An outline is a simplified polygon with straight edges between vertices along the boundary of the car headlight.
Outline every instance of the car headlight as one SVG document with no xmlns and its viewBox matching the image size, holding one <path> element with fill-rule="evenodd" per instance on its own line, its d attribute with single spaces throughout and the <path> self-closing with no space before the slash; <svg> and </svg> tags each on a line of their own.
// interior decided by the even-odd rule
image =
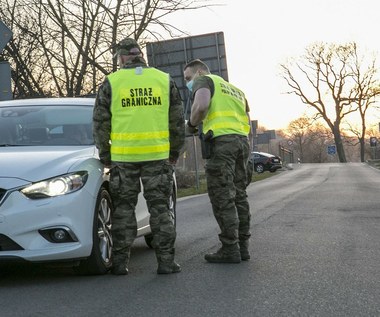
<svg viewBox="0 0 380 317">
<path fill-rule="evenodd" d="M 53 197 L 63 195 L 74 192 L 80 189 L 84 186 L 86 182 L 88 177 L 88 173 L 84 171 L 80 172 L 77 172 L 65 175 L 58 176 L 50 179 L 35 183 L 26 187 L 21 190 L 22 193 L 29 198 L 34 199 Z"/>
</svg>

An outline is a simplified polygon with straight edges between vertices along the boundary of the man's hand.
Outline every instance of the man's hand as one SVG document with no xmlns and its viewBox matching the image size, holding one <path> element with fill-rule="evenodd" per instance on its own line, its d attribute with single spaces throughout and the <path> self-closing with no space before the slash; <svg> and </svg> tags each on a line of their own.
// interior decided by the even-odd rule
<svg viewBox="0 0 380 317">
<path fill-rule="evenodd" d="M 197 126 L 193 126 L 190 121 L 189 119 L 186 124 L 185 131 L 186 135 L 192 135 L 198 133 L 198 129 Z"/>
<path fill-rule="evenodd" d="M 112 165 L 111 161 L 102 159 L 100 159 L 100 161 L 103 165 L 103 173 L 107 175 L 109 174 L 112 167 Z"/>
</svg>

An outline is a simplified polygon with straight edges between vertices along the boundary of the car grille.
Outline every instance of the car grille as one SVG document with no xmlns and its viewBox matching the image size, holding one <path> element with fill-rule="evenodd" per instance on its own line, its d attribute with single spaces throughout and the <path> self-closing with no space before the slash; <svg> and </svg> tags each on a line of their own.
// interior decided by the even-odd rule
<svg viewBox="0 0 380 317">
<path fill-rule="evenodd" d="M 8 237 L 2 234 L 0 234 L 0 252 L 3 251 L 10 251 L 23 250 L 23 248 Z"/>
</svg>

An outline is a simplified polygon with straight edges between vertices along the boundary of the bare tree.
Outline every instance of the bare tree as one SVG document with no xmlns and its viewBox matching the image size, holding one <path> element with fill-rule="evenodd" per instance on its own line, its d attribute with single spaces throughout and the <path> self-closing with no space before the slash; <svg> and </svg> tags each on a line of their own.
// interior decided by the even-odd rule
<svg viewBox="0 0 380 317">
<path fill-rule="evenodd" d="M 3 56 L 11 62 L 12 68 L 12 77 L 14 86 L 13 93 L 15 95 L 28 96 L 32 97 L 44 94 L 41 88 L 45 83 L 45 74 L 41 73 L 40 68 L 45 68 L 38 54 L 39 48 L 38 29 L 33 19 L 28 14 L 28 10 L 21 10 L 24 4 L 24 1 L 16 1 L 2 2 L 0 9 L 0 19 L 13 31 L 13 38 L 4 49 Z"/>
<path fill-rule="evenodd" d="M 116 61 L 112 58 L 114 45 L 122 38 L 129 36 L 135 38 L 143 47 L 148 40 L 161 39 L 185 34 L 181 30 L 165 22 L 165 16 L 183 10 L 193 10 L 214 5 L 208 0 L 107 0 L 103 1 L 93 0 L 3 0 L 0 9 L 0 18 L 13 30 L 14 38 L 4 51 L 10 61 L 13 69 L 14 97 L 47 96 L 76 96 L 95 92 L 98 85 L 105 75 L 115 70 L 117 66 Z"/>
<path fill-rule="evenodd" d="M 320 123 L 317 122 L 312 118 L 304 116 L 290 122 L 287 129 L 284 132 L 287 139 L 292 141 L 294 150 L 298 153 L 302 162 L 318 163 L 327 162 L 326 149 L 332 140 L 331 132 L 324 126 Z"/>
<path fill-rule="evenodd" d="M 301 117 L 297 119 L 290 122 L 286 131 L 286 134 L 288 137 L 293 143 L 295 148 L 299 153 L 301 161 L 304 161 L 304 146 L 307 141 L 308 135 L 308 131 L 309 131 L 312 124 L 312 120 L 309 118 L 305 117 Z"/>
<path fill-rule="evenodd" d="M 343 119 L 349 114 L 357 111 L 358 107 L 357 103 L 358 99 L 357 88 L 355 78 L 354 67 L 356 60 L 356 44 L 352 43 L 341 45 L 320 43 L 316 43 L 306 49 L 306 54 L 297 62 L 291 62 L 281 65 L 283 72 L 283 77 L 287 82 L 291 89 L 288 93 L 298 95 L 302 102 L 316 110 L 316 118 L 322 118 L 326 123 L 333 133 L 339 159 L 340 162 L 347 162 L 343 145 L 341 130 L 341 124 Z"/>
<path fill-rule="evenodd" d="M 320 163 L 330 162 L 333 157 L 330 157 L 327 151 L 328 146 L 333 144 L 334 140 L 334 136 L 332 134 L 331 130 L 324 125 L 317 121 L 311 128 L 308 134 L 306 146 L 307 150 L 305 156 L 309 162 Z"/>
<path fill-rule="evenodd" d="M 356 86 L 356 92 L 355 101 L 358 107 L 358 112 L 360 116 L 361 127 L 357 130 L 352 124 L 348 123 L 351 132 L 355 134 L 360 145 L 360 156 L 361 162 L 365 162 L 365 143 L 367 126 L 366 125 L 367 113 L 369 109 L 377 107 L 376 102 L 376 97 L 380 95 L 380 82 L 377 76 L 378 70 L 376 64 L 376 57 L 373 58 L 365 68 L 363 58 L 359 58 L 356 44 L 353 50 L 355 60 L 352 66 L 353 79 L 354 79 Z"/>
</svg>

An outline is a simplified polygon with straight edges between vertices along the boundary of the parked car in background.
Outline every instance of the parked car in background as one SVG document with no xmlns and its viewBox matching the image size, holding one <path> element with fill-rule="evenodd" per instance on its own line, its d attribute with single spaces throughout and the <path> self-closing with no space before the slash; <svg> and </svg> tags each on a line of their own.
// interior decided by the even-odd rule
<svg viewBox="0 0 380 317">
<path fill-rule="evenodd" d="M 48 98 L 38 99 L 6 101 L 0 102 L 0 262 L 19 260 L 34 262 L 71 262 L 76 272 L 88 274 L 105 274 L 112 265 L 111 252 L 112 248 L 111 225 L 112 202 L 109 192 L 109 177 L 99 160 L 97 151 L 92 139 L 92 117 L 94 98 Z M 140 195 L 136 211 L 138 226 L 138 236 L 144 236 L 147 243 L 151 247 L 152 238 L 149 222 L 149 214 L 144 197 Z M 175 183 L 171 201 L 172 215 L 175 221 L 176 184 Z"/>
<path fill-rule="evenodd" d="M 251 152 L 252 155 L 254 163 L 254 170 L 258 173 L 262 173 L 265 171 L 274 172 L 279 169 L 282 168 L 282 161 L 281 157 L 271 154 L 263 152 Z"/>
</svg>

